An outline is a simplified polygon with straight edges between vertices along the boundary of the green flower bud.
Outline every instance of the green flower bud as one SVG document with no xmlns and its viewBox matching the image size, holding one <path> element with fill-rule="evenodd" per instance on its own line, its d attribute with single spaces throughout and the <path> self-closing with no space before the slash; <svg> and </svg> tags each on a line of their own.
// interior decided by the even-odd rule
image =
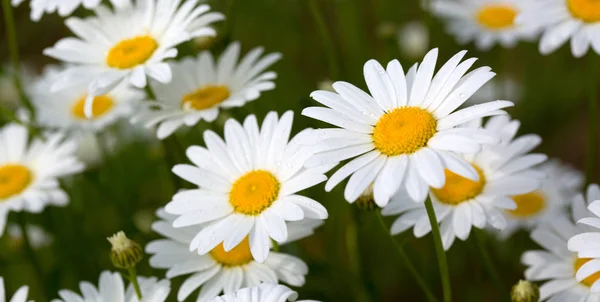
<svg viewBox="0 0 600 302">
<path fill-rule="evenodd" d="M 127 237 L 123 231 L 120 231 L 112 236 L 107 238 L 112 245 L 110 257 L 112 262 L 114 266 L 118 268 L 125 269 L 134 268 L 143 258 L 143 251 L 139 244 L 131 240 Z"/>
<path fill-rule="evenodd" d="M 540 295 L 539 289 L 537 285 L 525 280 L 520 280 L 517 284 L 512 287 L 511 296 L 513 302 L 538 302 Z"/>
</svg>

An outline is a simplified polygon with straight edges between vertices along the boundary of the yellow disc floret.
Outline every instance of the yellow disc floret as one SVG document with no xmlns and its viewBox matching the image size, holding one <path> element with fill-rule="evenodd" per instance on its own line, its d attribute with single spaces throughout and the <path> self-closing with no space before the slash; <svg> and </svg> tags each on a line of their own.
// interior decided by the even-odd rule
<svg viewBox="0 0 600 302">
<path fill-rule="evenodd" d="M 245 174 L 235 181 L 229 194 L 229 202 L 233 207 L 235 212 L 241 213 L 247 215 L 257 215 L 266 209 L 277 199 L 280 188 L 280 183 L 272 173 L 264 170 L 255 170 Z"/>
<path fill-rule="evenodd" d="M 101 116 L 105 114 L 111 110 L 114 106 L 114 102 L 110 96 L 106 95 L 103 95 L 94 97 L 92 105 L 92 116 L 89 118 L 84 114 L 85 102 L 87 96 L 83 96 L 74 103 L 71 108 L 71 113 L 75 118 L 84 120 L 86 119 L 93 119 Z"/>
<path fill-rule="evenodd" d="M 525 194 L 513 196 L 511 197 L 515 202 L 517 206 L 516 209 L 507 211 L 508 213 L 517 218 L 528 218 L 536 215 L 540 213 L 546 207 L 546 203 L 545 196 L 540 192 L 533 192 Z"/>
<path fill-rule="evenodd" d="M 596 0 L 566 0 L 568 8 L 573 17 L 581 20 L 588 23 L 594 23 L 600 21 L 600 1 Z"/>
<path fill-rule="evenodd" d="M 377 150 L 388 156 L 395 156 L 403 154 L 411 154 L 426 146 L 428 141 L 436 133 L 437 121 L 431 113 L 419 107 L 400 107 L 386 113 L 379 119 L 374 128 L 372 136 L 373 142 Z"/>
<path fill-rule="evenodd" d="M 182 107 L 186 109 L 202 110 L 210 108 L 226 100 L 230 96 L 230 92 L 227 86 L 223 85 L 207 85 L 187 94 L 183 96 L 182 101 Z"/>
<path fill-rule="evenodd" d="M 110 67 L 120 69 L 128 69 L 144 63 L 151 58 L 156 49 L 158 48 L 158 44 L 155 39 L 150 36 L 145 35 L 143 36 L 138 36 L 133 38 L 122 40 L 110 49 L 106 57 L 106 64 Z"/>
<path fill-rule="evenodd" d="M 222 243 L 210 251 L 210 255 L 215 261 L 224 266 L 239 266 L 247 264 L 253 260 L 250 250 L 249 241 L 247 236 L 241 243 L 232 249 L 228 252 L 225 251 Z"/>
<path fill-rule="evenodd" d="M 479 23 L 483 26 L 489 29 L 495 30 L 499 30 L 509 28 L 514 25 L 514 21 L 518 13 L 516 9 L 511 6 L 503 4 L 496 4 L 492 5 L 484 5 L 477 13 L 476 17 Z"/>
<path fill-rule="evenodd" d="M 16 164 L 9 164 L 7 165 L 0 166 L 0 199 L 5 199 L 11 197 L 20 193 L 24 191 L 31 182 L 32 176 L 30 170 L 26 167 L 22 165 Z"/>
<path fill-rule="evenodd" d="M 580 282 L 580 283 L 589 287 L 591 287 L 599 278 L 600 280 L 600 271 L 589 276 Z M 575 272 L 577 272 L 581 266 L 582 266 L 589 261 L 593 259 L 594 258 L 577 258 L 574 264 Z"/>
<path fill-rule="evenodd" d="M 457 205 L 463 202 L 471 199 L 477 196 L 482 192 L 486 182 L 485 176 L 479 167 L 473 165 L 479 176 L 479 181 L 474 181 L 459 175 L 445 168 L 445 175 L 446 181 L 445 186 L 439 189 L 431 188 L 431 192 L 435 195 L 440 202 L 449 205 Z"/>
</svg>

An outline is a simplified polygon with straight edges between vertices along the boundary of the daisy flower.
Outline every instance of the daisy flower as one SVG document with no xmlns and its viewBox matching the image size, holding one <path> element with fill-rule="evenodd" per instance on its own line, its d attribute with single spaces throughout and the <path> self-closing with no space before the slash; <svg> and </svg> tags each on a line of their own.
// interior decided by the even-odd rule
<svg viewBox="0 0 600 302">
<path fill-rule="evenodd" d="M 106 94 L 94 97 L 92 113 L 88 118 L 84 112 L 85 101 L 88 95 L 88 83 L 84 78 L 67 88 L 51 93 L 52 86 L 69 67 L 48 66 L 38 80 L 32 84 L 29 92 L 31 100 L 37 112 L 36 118 L 41 126 L 52 128 L 69 129 L 78 129 L 98 131 L 116 122 L 120 118 L 129 116 L 132 112 L 134 105 L 141 101 L 145 96 L 143 92 L 132 88 L 125 83 L 121 83 L 114 89 Z"/>
<path fill-rule="evenodd" d="M 294 291 L 287 287 L 282 285 L 265 283 L 253 287 L 241 289 L 232 294 L 228 294 L 214 298 L 211 302 L 262 302 L 264 301 L 275 302 L 296 301 L 298 294 Z M 310 302 L 313 300 L 303 300 L 298 302 Z"/>
<path fill-rule="evenodd" d="M 433 48 L 425 57 L 420 66 L 415 65 L 405 74 L 398 60 L 391 61 L 385 70 L 376 60 L 369 60 L 364 66 L 365 79 L 371 95 L 346 82 L 337 82 L 332 85 L 337 93 L 326 91 L 315 91 L 310 95 L 318 102 L 330 108 L 310 107 L 303 110 L 302 114 L 331 124 L 341 128 L 317 129 L 305 136 L 303 143 L 320 152 L 307 162 L 308 167 L 339 162 L 346 159 L 355 158 L 331 175 L 326 185 L 327 192 L 350 175 L 344 194 L 347 201 L 354 202 L 367 187 L 374 182 L 374 199 L 379 206 L 385 206 L 399 187 L 405 187 L 413 200 L 424 201 L 429 187 L 440 188 L 445 184 L 444 168 L 447 168 L 470 179 L 478 180 L 478 173 L 456 154 L 478 152 L 483 142 L 496 141 L 483 129 L 456 128 L 460 124 L 485 116 L 505 114 L 501 109 L 513 105 L 507 101 L 496 101 L 469 107 L 455 112 L 470 96 L 495 75 L 488 67 L 482 67 L 464 75 L 476 59 L 472 58 L 460 63 L 466 51 L 459 52 L 443 65 L 434 77 L 434 72 L 438 50 Z"/>
<path fill-rule="evenodd" d="M 593 292 L 594 286 L 600 278 L 600 273 L 589 274 L 582 272 L 590 267 L 588 263 L 593 264 L 596 260 L 580 256 L 566 248 L 570 237 L 592 229 L 586 225 L 577 225 L 573 223 L 589 215 L 583 196 L 577 196 L 571 205 L 572 211 L 572 222 L 565 216 L 560 216 L 549 222 L 535 229 L 531 234 L 531 238 L 543 248 L 543 250 L 534 250 L 525 252 L 521 258 L 522 263 L 528 267 L 525 272 L 526 279 L 533 281 L 542 281 L 547 280 L 540 288 L 540 301 L 560 302 L 569 301 L 580 301 L 591 302 L 600 300 L 600 294 Z"/>
<path fill-rule="evenodd" d="M 497 229 L 503 229 L 507 224 L 503 214 L 504 210 L 513 210 L 514 215 L 523 215 L 530 207 L 517 206 L 522 202 L 516 202 L 510 197 L 529 193 L 541 187 L 544 175 L 531 168 L 547 159 L 543 154 L 529 154 L 542 140 L 536 135 L 524 135 L 518 138 L 514 138 L 519 126 L 519 121 L 509 121 L 508 116 L 497 116 L 489 120 L 484 128 L 500 135 L 502 142 L 498 145 L 487 145 L 479 152 L 463 156 L 479 175 L 479 179 L 474 181 L 449 170 L 445 170 L 446 184 L 440 188 L 431 188 L 430 195 L 440 227 L 443 244 L 447 251 L 457 237 L 462 240 L 468 239 L 472 226 L 482 229 L 488 224 Z M 401 215 L 390 228 L 393 235 L 412 227 L 415 237 L 421 237 L 430 232 L 431 228 L 426 210 L 422 203 L 413 203 L 402 189 L 387 207 L 382 210 L 383 215 Z M 474 124 L 466 129 L 474 129 Z"/>
<path fill-rule="evenodd" d="M 31 245 L 33 249 L 38 249 L 42 248 L 51 244 L 53 240 L 52 235 L 48 233 L 45 229 L 39 226 L 35 225 L 28 224 L 25 228 Z M 22 243 L 24 239 L 23 236 L 23 230 L 20 225 L 12 223 L 8 225 L 7 229 L 7 233 L 11 240 L 17 242 L 17 244 Z"/>
<path fill-rule="evenodd" d="M 558 216 L 564 213 L 566 202 L 572 200 L 582 186 L 584 179 L 582 174 L 578 171 L 561 163 L 557 160 L 553 160 L 542 164 L 536 170 L 546 175 L 541 188 L 532 192 L 510 197 L 515 201 L 517 208 L 513 210 L 505 210 L 505 216 L 507 221 L 507 225 L 500 234 L 501 237 L 506 238 L 519 229 L 525 229 L 529 230 L 537 226 L 542 223 L 546 223 Z"/>
<path fill-rule="evenodd" d="M 77 37 L 63 38 L 52 47 L 44 50 L 44 54 L 62 61 L 76 64 L 76 66 L 65 70 L 52 87 L 52 91 L 57 91 L 76 83 L 81 76 L 93 78 L 88 87 L 88 103 L 86 107 L 87 115 L 92 115 L 92 96 L 100 96 L 109 92 L 124 80 L 139 88 L 147 86 L 147 76 L 160 82 L 167 83 L 171 81 L 171 68 L 164 60 L 177 56 L 176 46 L 195 37 L 216 35 L 215 30 L 207 26 L 212 22 L 223 19 L 223 15 L 215 12 L 207 13 L 210 9 L 208 5 L 196 6 L 197 0 L 135 0 L 111 0 L 113 9 L 100 5 L 95 11 L 95 16 L 82 19 L 72 17 L 66 20 L 66 25 Z"/>
<path fill-rule="evenodd" d="M 161 220 L 153 224 L 153 229 L 167 238 L 153 241 L 146 246 L 146 252 L 153 255 L 150 259 L 150 266 L 157 268 L 168 269 L 166 277 L 171 278 L 183 275 L 191 274 L 182 285 L 179 290 L 177 299 L 182 302 L 194 291 L 202 285 L 197 301 L 203 301 L 210 300 L 222 292 L 229 294 L 234 292 L 243 287 L 255 286 L 263 282 L 276 283 L 280 280 L 293 286 L 302 286 L 305 281 L 305 276 L 308 272 L 308 267 L 301 259 L 287 254 L 272 252 L 264 263 L 255 262 L 250 252 L 248 237 L 242 240 L 240 244 L 226 253 L 222 243 L 206 254 L 200 255 L 188 249 L 193 237 L 203 228 L 199 226 L 194 226 L 178 229 L 172 228 L 172 222 L 176 217 L 159 210 L 157 214 Z M 289 225 L 289 233 L 303 233 L 305 229 Z"/>
<path fill-rule="evenodd" d="M 569 239 L 568 244 L 569 251 L 577 252 L 579 257 L 588 260 L 577 272 L 577 280 L 580 281 L 583 279 L 588 280 L 593 278 L 594 280 L 591 291 L 595 293 L 600 293 L 600 283 L 596 281 L 600 278 L 600 257 L 599 246 L 600 234 L 597 230 L 600 226 L 600 186 L 593 184 L 588 187 L 586 196 L 589 204 L 588 208 L 589 212 L 586 216 L 590 216 L 589 213 L 593 214 L 595 217 L 587 217 L 579 219 L 577 223 L 589 226 L 588 232 L 578 234 Z M 581 202 L 584 198 L 581 195 L 577 197 Z"/>
<path fill-rule="evenodd" d="M 77 7 L 82 6 L 87 9 L 92 9 L 99 5 L 102 0 L 30 0 L 30 5 L 31 11 L 30 18 L 35 21 L 39 21 L 43 13 L 47 13 L 50 14 L 56 12 L 62 17 L 69 16 Z M 12 0 L 12 5 L 17 6 L 21 4 L 25 0 Z"/>
<path fill-rule="evenodd" d="M 157 102 L 147 102 L 147 110 L 134 118 L 134 122 L 143 122 L 148 128 L 159 124 L 157 131 L 158 139 L 163 139 L 172 134 L 175 130 L 183 125 L 194 126 L 200 119 L 211 123 L 216 119 L 221 108 L 239 107 L 258 98 L 262 91 L 272 90 L 275 86 L 272 80 L 276 78 L 276 72 L 264 72 L 269 66 L 281 58 L 279 53 L 270 54 L 260 58 L 263 52 L 263 48 L 255 48 L 240 60 L 240 44 L 236 42 L 231 44 L 224 52 L 216 63 L 209 51 L 202 52 L 197 58 L 187 58 L 170 65 L 173 71 L 173 79 L 169 84 L 151 80 L 150 84 L 157 97 Z"/>
<path fill-rule="evenodd" d="M 514 21 L 520 13 L 528 9 L 538 7 L 536 1 L 526 0 L 460 0 L 456 1 L 434 0 L 431 4 L 431 10 L 434 15 L 447 19 L 448 24 L 447 29 L 451 34 L 455 35 L 459 43 L 467 43 L 473 41 L 478 49 L 483 50 L 488 50 L 498 43 L 504 47 L 514 47 L 519 40 L 531 40 L 539 31 L 539 26 L 536 24 L 518 24 Z"/>
<path fill-rule="evenodd" d="M 504 76 L 506 77 L 493 79 L 479 89 L 465 104 L 476 104 L 488 102 L 488 100 L 497 98 L 501 97 L 512 100 L 515 103 L 521 100 L 521 96 L 523 95 L 523 87 L 520 82 L 513 78 Z"/>
<path fill-rule="evenodd" d="M 204 224 L 202 230 L 197 232 L 189 245 L 190 250 L 198 250 L 198 254 L 205 254 L 214 249 L 221 243 L 225 252 L 229 252 L 248 236 L 248 242 L 252 256 L 259 263 L 265 262 L 269 253 L 270 238 L 278 242 L 285 242 L 288 237 L 288 227 L 285 221 L 300 221 L 304 219 L 325 219 L 328 215 L 326 209 L 314 200 L 296 193 L 326 180 L 325 172 L 331 167 L 326 165 L 312 168 L 303 168 L 307 159 L 313 154 L 311 150 L 300 145 L 295 137 L 289 142 L 293 113 L 289 110 L 278 119 L 276 112 L 270 112 L 266 117 L 260 130 L 255 115 L 248 116 L 242 125 L 234 119 L 229 119 L 224 126 L 225 142 L 210 130 L 204 132 L 204 141 L 208 147 L 193 146 L 187 149 L 187 155 L 194 165 L 183 164 L 174 166 L 173 172 L 182 178 L 199 186 L 199 189 L 186 191 L 175 195 L 165 209 L 168 213 L 179 216 L 173 223 L 175 228 Z"/>
<path fill-rule="evenodd" d="M 17 291 L 12 297 L 12 298 L 6 296 L 4 282 L 3 277 L 0 277 L 0 301 L 5 302 L 3 301 L 18 302 L 27 302 L 28 300 L 27 301 L 28 290 L 29 290 L 28 286 L 24 286 L 20 287 Z"/>
<path fill-rule="evenodd" d="M 0 129 L 0 235 L 4 230 L 7 216 L 10 211 L 23 211 L 39 213 L 48 205 L 65 206 L 68 202 L 68 196 L 60 187 L 58 180 L 59 178 L 77 173 L 83 170 L 84 166 L 74 156 L 77 146 L 74 142 L 63 139 L 64 135 L 60 133 L 48 134 L 44 141 L 36 137 L 28 144 L 28 131 L 23 125 L 9 124 Z"/>
<path fill-rule="evenodd" d="M 93 301 L 128 302 L 136 302 L 140 301 L 137 297 L 133 287 L 131 283 L 126 289 L 120 273 L 112 273 L 108 271 L 103 271 L 99 278 L 99 284 L 97 288 L 92 284 L 86 281 L 80 282 L 80 288 L 82 296 L 70 290 L 62 290 L 58 292 L 60 299 L 55 299 L 51 302 L 70 302 Z M 148 278 L 142 277 L 138 277 L 138 281 L 142 295 L 142 301 L 155 302 L 164 302 L 169 294 L 170 290 L 170 280 L 159 280 L 154 277 Z"/>
<path fill-rule="evenodd" d="M 429 50 L 430 40 L 430 34 L 427 25 L 421 21 L 412 21 L 403 25 L 397 30 L 396 37 L 397 44 L 402 54 L 407 57 L 412 58 L 419 58 L 425 54 Z"/>
<path fill-rule="evenodd" d="M 533 6 L 526 10 L 517 18 L 517 22 L 521 24 L 533 26 L 540 26 L 544 28 L 540 41 L 539 49 L 542 54 L 548 54 L 554 51 L 564 44 L 570 39 L 570 45 L 572 54 L 576 57 L 581 57 L 586 54 L 591 45 L 592 49 L 598 54 L 600 54 L 600 3 L 593 0 L 546 0 L 539 6 Z"/>
</svg>

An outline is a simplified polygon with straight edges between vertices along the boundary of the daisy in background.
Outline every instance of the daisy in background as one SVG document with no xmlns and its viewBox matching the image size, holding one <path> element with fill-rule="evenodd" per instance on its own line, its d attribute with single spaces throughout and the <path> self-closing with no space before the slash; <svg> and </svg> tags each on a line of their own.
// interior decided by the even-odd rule
<svg viewBox="0 0 600 302">
<path fill-rule="evenodd" d="M 514 21 L 520 13 L 529 9 L 538 9 L 540 5 L 536 1 L 528 0 L 460 0 L 456 1 L 438 0 L 434 0 L 431 4 L 431 12 L 435 15 L 447 19 L 448 24 L 447 29 L 451 34 L 455 35 L 459 43 L 464 44 L 473 41 L 478 49 L 483 50 L 490 50 L 496 43 L 508 48 L 514 47 L 519 40 L 533 40 L 539 31 L 540 26 L 537 24 L 518 24 Z"/>
<path fill-rule="evenodd" d="M 421 21 L 412 21 L 403 25 L 397 30 L 396 37 L 397 44 L 402 54 L 407 57 L 412 58 L 419 58 L 425 54 L 429 50 L 430 38 L 429 30 L 426 24 Z"/>
<path fill-rule="evenodd" d="M 119 273 L 112 273 L 108 271 L 103 271 L 100 276 L 99 280 L 99 284 L 97 288 L 92 284 L 86 281 L 80 282 L 80 287 L 82 296 L 70 290 L 62 290 L 58 292 L 60 299 L 55 299 L 51 302 L 70 302 L 93 301 L 128 302 L 139 302 L 133 287 L 131 284 L 125 288 L 124 281 Z M 138 281 L 142 295 L 142 301 L 153 302 L 164 302 L 170 292 L 170 284 L 169 280 L 159 280 L 154 277 L 148 278 L 142 277 L 138 277 Z"/>
<path fill-rule="evenodd" d="M 146 246 L 146 252 L 153 255 L 150 259 L 150 266 L 157 268 L 167 269 L 166 278 L 172 278 L 183 275 L 191 274 L 182 285 L 179 290 L 177 297 L 178 301 L 183 301 L 194 291 L 201 286 L 197 301 L 207 301 L 217 296 L 222 292 L 229 294 L 233 293 L 241 288 L 254 286 L 264 282 L 277 284 L 280 280 L 293 286 L 299 287 L 305 284 L 305 276 L 308 272 L 308 267 L 301 259 L 284 253 L 272 252 L 264 263 L 259 263 L 253 260 L 250 250 L 248 236 L 235 247 L 226 253 L 222 243 L 206 254 L 200 255 L 188 249 L 193 238 L 203 227 L 198 225 L 177 229 L 173 228 L 172 223 L 176 217 L 159 210 L 156 214 L 162 219 L 153 224 L 153 229 L 167 238 L 153 241 Z M 310 234 L 316 226 L 322 224 L 322 220 L 313 220 L 313 225 L 308 227 L 295 225 L 291 221 L 288 225 L 288 239 Z M 186 194 L 187 191 L 183 191 L 178 194 Z"/>
<path fill-rule="evenodd" d="M 26 302 L 28 301 L 27 297 L 29 288 L 27 287 L 29 286 L 24 286 L 20 287 L 14 295 L 13 295 L 11 299 L 9 295 L 7 298 L 7 295 L 5 291 L 4 281 L 3 277 L 0 277 L 0 301 L 3 302 L 7 301 L 14 302 Z"/>
<path fill-rule="evenodd" d="M 211 300 L 211 302 L 275 302 L 296 301 L 298 294 L 294 291 L 287 287 L 282 285 L 265 283 L 257 286 L 241 289 L 234 293 L 217 297 Z M 311 300 L 303 300 L 299 302 L 318 302 Z"/>
<path fill-rule="evenodd" d="M 61 76 L 64 72 L 68 72 L 69 67 L 52 65 L 46 67 L 42 75 L 28 88 L 31 100 L 36 110 L 37 123 L 45 128 L 55 128 L 69 130 L 99 131 L 116 122 L 121 118 L 130 116 L 136 105 L 144 99 L 145 95 L 142 91 L 133 88 L 123 82 L 106 94 L 94 97 L 91 115 L 87 116 L 84 112 L 85 101 L 88 96 L 88 83 L 83 78 L 72 86 L 51 93 L 51 87 Z"/>
<path fill-rule="evenodd" d="M 591 292 L 598 293 L 598 299 L 600 299 L 600 282 L 597 281 L 600 279 L 600 232 L 596 229 L 600 229 L 600 188 L 597 184 L 593 184 L 588 187 L 587 193 L 588 209 L 587 217 L 581 218 L 577 222 L 581 225 L 589 226 L 585 233 L 578 234 L 569 239 L 568 244 L 569 251 L 577 252 L 579 257 L 585 260 L 583 265 L 578 268 L 576 277 L 578 281 L 585 280 L 590 281 L 591 288 Z M 583 196 L 578 196 L 579 201 L 583 200 Z M 596 217 L 589 217 L 591 213 Z"/>
<path fill-rule="evenodd" d="M 83 170 L 84 166 L 74 155 L 78 145 L 72 141 L 64 139 L 64 134 L 60 133 L 47 134 L 45 140 L 38 138 L 33 138 L 30 144 L 28 140 L 28 130 L 23 126 L 15 124 L 9 124 L 0 129 L 0 235 L 3 233 L 9 211 L 25 211 L 35 213 L 39 213 L 48 205 L 65 206 L 68 202 L 68 196 L 60 187 L 57 179 L 77 173 Z"/>
<path fill-rule="evenodd" d="M 47 13 L 50 14 L 56 12 L 62 17 L 69 16 L 77 7 L 82 6 L 87 9 L 92 9 L 99 5 L 102 0 L 30 0 L 30 5 L 31 11 L 30 18 L 34 21 L 39 21 L 43 13 Z M 25 0 L 12 0 L 11 2 L 13 6 L 17 6 L 21 4 Z"/>
<path fill-rule="evenodd" d="M 215 12 L 206 13 L 211 9 L 208 5 L 197 6 L 197 0 L 137 0 L 133 3 L 129 0 L 111 0 L 113 9 L 100 5 L 95 11 L 95 16 L 83 19 L 72 17 L 66 20 L 66 26 L 77 36 L 61 39 L 52 47 L 44 50 L 44 54 L 64 62 L 72 63 L 76 66 L 65 70 L 52 87 L 52 91 L 58 91 L 77 84 L 83 79 L 93 78 L 88 87 L 88 101 L 86 105 L 86 113 L 89 117 L 92 113 L 93 97 L 106 94 L 125 81 L 140 89 L 147 85 L 147 77 L 163 83 L 171 82 L 171 67 L 164 61 L 177 55 L 176 46 L 193 38 L 203 36 L 213 36 L 217 33 L 209 25 L 214 22 L 223 19 L 223 15 Z"/>
<path fill-rule="evenodd" d="M 51 244 L 53 240 L 52 235 L 47 232 L 41 227 L 36 225 L 28 224 L 26 227 L 27 234 L 29 238 L 32 248 L 37 249 L 42 248 Z M 7 226 L 7 233 L 10 238 L 12 242 L 10 243 L 23 244 L 23 231 L 21 227 L 17 224 L 12 223 Z"/>
<path fill-rule="evenodd" d="M 522 263 L 528 267 L 525 272 L 525 278 L 531 281 L 546 281 L 540 288 L 540 301 L 558 302 L 573 301 L 593 302 L 600 301 L 600 294 L 594 292 L 594 285 L 600 277 L 600 273 L 588 274 L 582 270 L 590 268 L 588 263 L 592 264 L 596 261 L 571 251 L 567 248 L 569 239 L 577 234 L 592 230 L 592 228 L 583 224 L 575 225 L 575 222 L 591 215 L 586 208 L 586 203 L 582 195 L 578 195 L 571 205 L 571 217 L 560 216 L 534 230 L 531 234 L 531 238 L 543 248 L 543 250 L 533 250 L 525 252 L 521 258 Z"/>
<path fill-rule="evenodd" d="M 308 219 L 325 219 L 328 215 L 327 210 L 317 201 L 296 193 L 327 180 L 324 174 L 332 165 L 317 166 L 312 168 L 304 168 L 307 159 L 313 155 L 312 150 L 305 148 L 296 141 L 300 134 L 289 141 L 293 118 L 293 113 L 289 110 L 279 118 L 274 111 L 267 114 L 260 130 L 255 115 L 249 115 L 242 124 L 233 119 L 227 120 L 224 128 L 225 142 L 211 130 L 204 131 L 204 140 L 207 147 L 193 146 L 187 149 L 187 155 L 193 165 L 184 164 L 173 166 L 173 172 L 182 178 L 197 185 L 200 189 L 185 191 L 176 195 L 165 207 L 166 212 L 178 216 L 173 223 L 173 227 L 178 228 L 202 224 L 202 229 L 195 234 L 189 245 L 189 250 L 198 250 L 198 255 L 206 254 L 222 244 L 223 251 L 229 252 L 247 238 L 252 256 L 259 263 L 264 263 L 270 252 L 270 238 L 281 243 L 287 241 L 289 234 L 287 222 Z"/>
<path fill-rule="evenodd" d="M 538 135 L 525 135 L 515 138 L 520 123 L 515 120 L 511 121 L 507 116 L 498 116 L 490 119 L 483 128 L 497 134 L 501 139 L 501 143 L 496 145 L 487 145 L 480 151 L 463 157 L 479 175 L 477 182 L 449 170 L 445 170 L 445 185 L 439 188 L 431 188 L 429 194 L 439 223 L 444 249 L 448 251 L 456 237 L 465 241 L 469 236 L 472 226 L 482 229 L 488 224 L 497 229 L 504 229 L 507 224 L 503 211 L 512 210 L 515 216 L 528 210 L 530 205 L 518 207 L 512 196 L 530 193 L 541 187 L 544 174 L 532 168 L 546 160 L 546 155 L 528 153 L 542 142 Z M 402 189 L 394 197 L 392 202 L 381 211 L 383 215 L 401 215 L 393 224 L 391 228 L 392 234 L 397 234 L 412 227 L 415 237 L 422 237 L 432 230 L 425 207 L 422 203 L 414 203 Z M 478 129 L 477 123 L 472 123 L 464 129 Z"/>
<path fill-rule="evenodd" d="M 532 192 L 511 197 L 515 202 L 517 207 L 513 210 L 505 210 L 505 216 L 507 221 L 507 225 L 499 234 L 501 238 L 506 238 L 513 234 L 516 230 L 521 229 L 530 230 L 543 223 L 547 223 L 565 212 L 567 202 L 572 200 L 584 183 L 584 178 L 581 172 L 563 164 L 557 160 L 551 160 L 540 165 L 536 170 L 546 175 L 541 188 Z"/>
<path fill-rule="evenodd" d="M 539 49 L 542 54 L 548 54 L 553 52 L 564 44 L 570 39 L 570 46 L 572 54 L 576 57 L 581 57 L 586 54 L 590 46 L 598 54 L 600 54 L 600 2 L 592 0 L 547 0 L 540 3 L 544 5 L 530 7 L 522 12 L 517 18 L 517 22 L 525 26 L 532 26 L 543 27 L 544 30 L 540 40 Z"/>
<path fill-rule="evenodd" d="M 173 79 L 168 83 L 162 83 L 153 80 L 149 83 L 156 95 L 157 102 L 146 103 L 146 109 L 134 118 L 133 122 L 144 123 L 146 127 L 158 126 L 157 137 L 163 140 L 184 124 L 189 127 L 193 126 L 201 120 L 212 122 L 216 119 L 221 108 L 241 107 L 247 102 L 255 100 L 260 96 L 261 92 L 274 89 L 275 85 L 273 81 L 276 77 L 276 73 L 271 71 L 265 72 L 268 67 L 281 58 L 279 53 L 268 54 L 262 58 L 263 49 L 259 47 L 252 50 L 244 57 L 240 59 L 240 43 L 234 42 L 227 48 L 216 63 L 209 51 L 202 52 L 197 58 L 186 58 L 181 61 L 172 63 Z"/>
<path fill-rule="evenodd" d="M 445 167 L 469 179 L 478 180 L 478 173 L 468 162 L 460 158 L 457 154 L 479 152 L 482 143 L 496 142 L 496 138 L 484 129 L 456 127 L 461 124 L 485 116 L 505 114 L 501 109 L 513 105 L 507 101 L 495 101 L 456 111 L 468 98 L 495 75 L 488 67 L 482 67 L 464 75 L 476 60 L 472 58 L 460 63 L 467 51 L 462 51 L 454 56 L 433 76 L 439 50 L 433 49 L 425 57 L 420 67 L 416 64 L 405 74 L 398 60 L 390 61 L 385 70 L 376 60 L 369 60 L 364 66 L 365 79 L 371 95 L 346 82 L 335 82 L 333 87 L 337 93 L 326 91 L 315 91 L 310 96 L 327 107 L 310 107 L 303 110 L 302 114 L 328 123 L 338 127 L 308 131 L 301 142 L 319 152 L 307 162 L 307 167 L 338 163 L 344 160 L 354 158 L 331 176 L 326 185 L 327 192 L 346 178 L 350 177 L 344 193 L 347 201 L 354 202 L 372 182 L 375 202 L 381 207 L 385 206 L 391 197 L 400 187 L 405 188 L 414 201 L 424 201 L 430 187 L 441 188 L 445 183 Z"/>
</svg>

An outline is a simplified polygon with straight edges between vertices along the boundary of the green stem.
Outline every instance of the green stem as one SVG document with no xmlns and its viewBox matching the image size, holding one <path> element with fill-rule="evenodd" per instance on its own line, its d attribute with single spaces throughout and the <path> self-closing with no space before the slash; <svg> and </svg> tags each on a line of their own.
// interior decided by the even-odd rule
<svg viewBox="0 0 600 302">
<path fill-rule="evenodd" d="M 431 199 L 428 197 L 425 202 L 425 205 L 432 230 L 432 235 L 433 239 L 439 267 L 443 290 L 444 302 L 448 302 L 452 301 L 450 280 L 449 273 L 446 256 L 443 246 L 440 232 L 438 223 Z"/>
<path fill-rule="evenodd" d="M 586 161 L 586 183 L 593 183 L 596 175 L 598 146 L 598 103 L 597 99 L 598 87 L 598 62 L 597 55 L 594 51 L 590 53 L 591 60 L 590 64 L 591 68 L 591 81 L 590 85 L 588 111 L 589 116 L 588 125 L 588 149 Z"/>
<path fill-rule="evenodd" d="M 35 120 L 35 113 L 34 108 L 24 91 L 20 77 L 21 76 L 18 44 L 16 28 L 14 20 L 13 12 L 10 0 L 2 0 L 2 9 L 4 13 L 5 27 L 12 69 L 14 84 L 19 94 L 20 99 L 24 106 L 30 111 L 32 120 Z"/>
<path fill-rule="evenodd" d="M 510 297 L 508 295 L 509 289 L 505 287 L 498 274 L 486 250 L 483 236 L 481 231 L 477 230 L 473 230 L 474 235 L 475 239 L 475 243 L 483 263 L 499 294 L 501 298 L 502 296 L 504 301 L 510 301 Z"/>
<path fill-rule="evenodd" d="M 142 297 L 142 295 L 138 281 L 135 267 L 132 267 L 128 269 L 128 270 L 130 282 L 131 282 L 133 286 L 137 296 L 139 301 L 141 301 Z"/>
<path fill-rule="evenodd" d="M 328 61 L 329 67 L 329 75 L 331 78 L 331 80 L 335 80 L 339 78 L 339 68 L 335 51 L 332 38 L 328 30 L 322 14 L 317 4 L 317 0 L 308 0 L 308 5 L 323 44 Z"/>
<path fill-rule="evenodd" d="M 369 295 L 363 279 L 363 272 L 361 267 L 360 252 L 360 248 L 358 244 L 359 237 L 356 219 L 356 216 L 353 209 L 350 210 L 351 214 L 348 220 L 348 224 L 346 226 L 346 249 L 348 253 L 348 258 L 351 270 L 357 282 L 357 286 L 355 287 L 356 301 L 363 301 L 365 302 L 370 301 Z"/>
<path fill-rule="evenodd" d="M 436 302 L 437 300 L 431 291 L 431 290 L 425 281 L 413 265 L 410 259 L 404 251 L 402 246 L 396 241 L 385 224 L 383 218 L 379 212 L 377 212 L 376 215 L 380 225 L 384 232 L 390 239 L 403 264 L 408 270 L 412 277 L 414 279 L 425 294 L 428 301 L 432 302 Z"/>
<path fill-rule="evenodd" d="M 25 212 L 18 212 L 18 222 L 22 231 L 22 235 L 25 247 L 25 252 L 30 261 L 30 262 L 33 267 L 39 281 L 39 284 L 41 288 L 40 295 L 44 298 L 46 297 L 46 290 L 45 286 L 47 282 L 46 281 L 43 269 L 36 256 L 31 243 L 31 240 L 27 231 L 27 221 Z M 47 300 L 43 299 L 41 300 Z"/>
</svg>

